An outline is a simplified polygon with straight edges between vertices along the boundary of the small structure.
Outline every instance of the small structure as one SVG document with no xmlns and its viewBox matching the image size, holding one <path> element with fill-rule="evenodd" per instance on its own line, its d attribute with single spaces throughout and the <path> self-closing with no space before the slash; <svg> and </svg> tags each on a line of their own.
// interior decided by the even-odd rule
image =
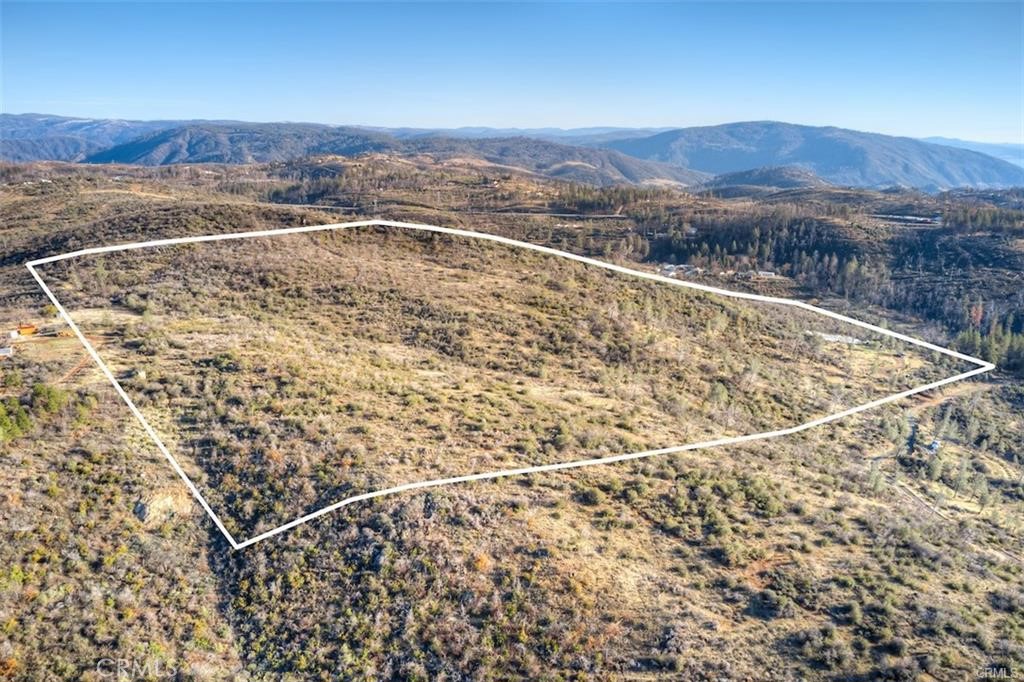
<svg viewBox="0 0 1024 682">
<path fill-rule="evenodd" d="M 14 349 L 13 345 L 8 347 L 0 347 L 0 359 L 14 356 Z"/>
<path fill-rule="evenodd" d="M 756 276 L 761 279 L 772 279 L 776 276 L 774 271 L 767 271 L 759 270 L 756 272 Z"/>
<path fill-rule="evenodd" d="M 927 449 L 929 453 L 934 455 L 938 453 L 941 446 L 941 439 L 934 439 L 929 445 Z"/>
<path fill-rule="evenodd" d="M 35 335 L 39 331 L 37 326 L 33 324 L 29 323 L 22 323 L 18 325 L 17 331 L 19 336 L 28 336 Z"/>
</svg>

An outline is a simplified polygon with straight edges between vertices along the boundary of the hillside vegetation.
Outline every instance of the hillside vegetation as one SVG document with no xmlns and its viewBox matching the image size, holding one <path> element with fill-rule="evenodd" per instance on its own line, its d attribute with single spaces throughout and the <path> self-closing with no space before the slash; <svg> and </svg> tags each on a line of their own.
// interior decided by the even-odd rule
<svg viewBox="0 0 1024 682">
<path fill-rule="evenodd" d="M 391 496 L 344 509 L 234 553 L 72 337 L 38 335 L 20 340 L 0 369 L 4 408 L 16 428 L 0 438 L 0 515 L 7 533 L 0 545 L 0 663 L 4 675 L 20 680 L 100 680 L 97 659 L 120 656 L 176 668 L 179 679 L 586 680 L 967 680 L 1024 667 L 1024 521 L 1024 395 L 1004 356 L 997 373 L 788 438 L 607 466 L 512 478 Z M 59 328 L 23 261 L 87 246 L 377 216 L 479 229 L 652 270 L 674 260 L 705 269 L 686 276 L 723 286 L 818 299 L 821 304 L 941 343 L 976 330 L 993 356 L 1006 352 L 1004 334 L 1020 335 L 1020 197 L 1010 191 L 943 195 L 802 188 L 735 201 L 657 189 L 589 187 L 543 180 L 520 171 L 372 156 L 356 160 L 325 158 L 267 165 L 145 168 L 45 164 L 4 166 L 0 266 L 5 330 L 25 321 Z M 80 275 L 47 272 L 67 289 L 100 352 L 123 364 L 140 360 L 147 375 L 124 379 L 165 433 L 193 436 L 167 414 L 200 397 L 174 387 L 187 366 L 198 389 L 210 382 L 211 414 L 229 443 L 275 405 L 344 404 L 316 374 L 320 356 L 299 345 L 247 344 L 204 329 L 212 343 L 250 349 L 234 358 L 202 355 L 176 322 L 233 315 L 252 332 L 275 331 L 275 316 L 291 317 L 286 338 L 366 348 L 345 323 L 367 309 L 366 329 L 405 334 L 386 304 L 308 316 L 343 281 L 351 293 L 381 301 L 380 279 L 357 280 L 352 261 L 393 277 L 394 300 L 437 302 L 430 289 L 453 291 L 462 278 L 493 277 L 546 307 L 571 307 L 565 320 L 610 319 L 608 304 L 643 293 L 605 285 L 596 305 L 583 295 L 587 272 L 566 274 L 522 260 L 499 259 L 479 250 L 429 251 L 428 244 L 379 235 L 396 263 L 337 239 L 288 247 L 307 254 L 335 248 L 345 256 L 301 260 L 293 267 L 320 274 L 309 290 L 294 289 L 288 249 L 266 248 L 198 270 L 195 256 L 164 250 L 116 271 L 112 260 L 75 263 Z M 613 424 L 584 423 L 622 410 L 598 401 L 601 381 L 582 369 L 621 364 L 624 384 L 645 382 L 647 364 L 662 357 L 644 343 L 670 317 L 625 310 L 604 340 L 588 325 L 573 330 L 582 353 L 579 374 L 525 343 L 515 355 L 482 336 L 447 336 L 464 325 L 501 342 L 503 329 L 470 325 L 460 316 L 475 304 L 463 297 L 426 319 L 420 334 L 391 346 L 417 372 L 419 358 L 433 357 L 443 376 L 418 385 L 428 393 L 454 395 L 455 368 L 490 392 L 476 402 L 446 406 L 467 425 L 468 442 L 520 417 L 518 386 L 500 387 L 487 360 L 518 370 L 524 358 L 545 357 L 549 378 L 589 387 L 583 403 L 558 403 L 557 415 L 573 415 L 570 448 L 612 448 L 614 441 L 580 442 L 581 434 L 631 433 Z M 863 370 L 858 353 L 888 361 L 894 349 L 843 345 L 836 356 L 778 342 L 787 321 L 653 298 L 688 322 L 678 338 L 704 340 L 715 311 L 746 322 L 743 347 L 733 325 L 693 348 L 721 348 L 721 382 L 738 407 L 789 389 L 799 372 L 770 373 L 795 357 L 820 375 L 844 369 L 843 391 L 850 396 L 896 377 Z M 395 380 L 363 395 L 407 411 L 412 442 L 436 415 L 392 361 L 374 369 Z M 636 400 L 646 427 L 633 438 L 669 435 L 674 423 L 647 381 Z M 729 409 L 687 404 L 681 419 L 728 428 Z M 400 264 L 429 257 L 467 264 L 427 279 Z M 318 437 L 310 420 L 295 419 L 294 445 L 305 448 Z M 763 373 L 751 394 L 732 378 L 757 362 Z M 543 340 L 527 319 L 505 311 L 526 342 Z M 324 393 L 298 399 L 300 385 L 277 382 L 295 374 Z M 917 241 L 942 247 L 918 260 L 900 249 Z M 689 399 L 707 388 L 694 378 L 671 385 Z M 264 445 L 281 436 L 270 427 L 237 442 Z M 353 413 L 384 435 L 393 426 L 363 410 Z M 462 338 L 465 360 L 443 353 L 448 338 Z M 768 399 L 762 405 L 781 416 L 802 406 Z M 772 279 L 741 279 L 751 268 L 776 268 Z M 613 340 L 638 354 L 615 361 Z M 201 451 L 184 450 L 201 477 Z M 283 353 L 293 354 L 292 368 L 273 365 Z M 207 307 L 206 284 L 224 308 Z M 154 282 L 151 308 L 140 281 Z"/>
<path fill-rule="evenodd" d="M 242 540 L 349 496 L 403 483 L 641 451 L 789 427 L 965 370 L 965 362 L 935 362 L 912 346 L 810 313 L 767 304 L 753 304 L 649 281 L 552 256 L 463 237 L 380 228 L 350 230 L 129 251 L 45 266 L 42 271 L 86 333 L 104 338 L 103 355 L 112 362 L 152 423 L 207 476 L 204 486 L 235 536 Z M 864 337 L 873 343 L 853 346 L 834 339 Z"/>
</svg>

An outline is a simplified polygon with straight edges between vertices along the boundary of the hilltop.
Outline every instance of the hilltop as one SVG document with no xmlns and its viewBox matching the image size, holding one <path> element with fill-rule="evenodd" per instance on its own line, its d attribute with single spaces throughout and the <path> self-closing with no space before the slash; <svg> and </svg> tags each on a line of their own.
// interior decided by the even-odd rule
<svg viewBox="0 0 1024 682">
<path fill-rule="evenodd" d="M 808 170 L 797 166 L 785 166 L 761 168 L 718 175 L 694 189 L 706 192 L 711 191 L 718 197 L 760 196 L 783 190 L 803 189 L 808 190 L 818 190 L 828 188 L 830 184 Z"/>
</svg>

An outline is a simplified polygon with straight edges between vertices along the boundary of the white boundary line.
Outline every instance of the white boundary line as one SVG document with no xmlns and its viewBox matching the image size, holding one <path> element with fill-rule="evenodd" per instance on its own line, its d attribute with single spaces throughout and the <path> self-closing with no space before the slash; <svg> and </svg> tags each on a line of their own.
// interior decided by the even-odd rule
<svg viewBox="0 0 1024 682">
<path fill-rule="evenodd" d="M 356 502 L 410 490 L 531 473 L 544 472 L 625 461 L 660 455 L 787 436 L 926 391 L 993 370 L 996 366 L 980 359 L 796 300 L 728 290 L 640 271 L 551 248 L 490 234 L 423 224 L 381 220 L 368 220 L 354 222 L 165 239 L 89 248 L 29 261 L 26 266 L 39 285 L 153 441 L 233 548 L 241 549 L 271 537 Z M 819 314 L 977 365 L 976 369 L 894 394 L 789 428 L 613 456 L 494 471 L 404 484 L 347 498 L 241 542 L 236 541 L 170 452 L 39 274 L 37 266 L 78 257 L 161 246 L 305 233 L 366 226 L 394 227 L 454 235 L 499 243 L 556 256 L 640 278 L 734 298 L 791 306 Z"/>
</svg>

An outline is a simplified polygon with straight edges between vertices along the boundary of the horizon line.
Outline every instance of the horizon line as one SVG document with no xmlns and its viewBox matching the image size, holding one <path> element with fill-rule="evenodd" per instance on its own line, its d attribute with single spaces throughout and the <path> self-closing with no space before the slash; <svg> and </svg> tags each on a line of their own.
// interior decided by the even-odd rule
<svg viewBox="0 0 1024 682">
<path fill-rule="evenodd" d="M 517 125 L 449 124 L 436 126 L 422 125 L 385 125 L 372 123 L 338 122 L 292 119 L 259 120 L 216 117 L 192 117 L 188 118 L 166 117 L 137 118 L 131 117 L 58 114 L 39 111 L 24 111 L 20 112 L 0 111 L 0 116 L 20 117 L 29 116 L 94 121 L 116 121 L 134 123 L 154 123 L 159 122 L 227 124 L 281 124 L 355 128 L 378 131 L 396 131 L 405 130 L 429 132 L 474 130 L 535 132 L 554 131 L 567 133 L 597 129 L 613 131 L 635 131 L 656 134 L 679 130 L 717 127 L 742 124 L 775 124 L 824 129 L 830 128 L 927 142 L 931 139 L 942 138 L 947 140 L 992 145 L 1008 145 L 1024 147 L 1024 130 L 1020 141 L 994 140 L 973 136 L 967 137 L 953 133 L 932 133 L 919 136 L 834 124 L 796 122 L 773 118 L 742 118 L 711 123 L 679 124 L 646 124 L 624 125 L 617 124 L 559 125 Z"/>
</svg>

